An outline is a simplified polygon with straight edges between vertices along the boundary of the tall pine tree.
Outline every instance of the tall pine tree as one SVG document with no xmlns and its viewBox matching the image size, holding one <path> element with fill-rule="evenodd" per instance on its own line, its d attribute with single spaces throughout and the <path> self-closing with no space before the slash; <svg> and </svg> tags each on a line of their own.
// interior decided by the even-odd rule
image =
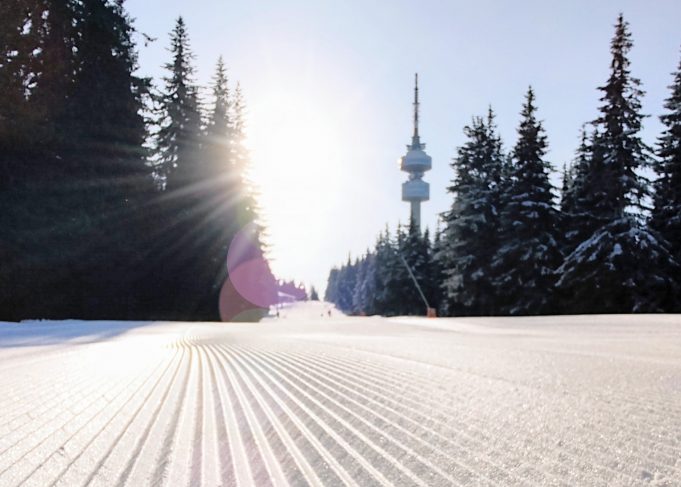
<svg viewBox="0 0 681 487">
<path fill-rule="evenodd" d="M 586 171 L 582 176 L 578 173 L 574 183 L 579 206 L 586 216 L 583 223 L 595 227 L 595 231 L 566 258 L 559 270 L 561 277 L 557 284 L 567 310 L 574 313 L 650 312 L 666 310 L 679 291 L 673 277 L 678 268 L 668 263 L 673 260 L 664 242 L 641 225 L 644 198 L 646 194 L 646 180 L 637 172 L 651 162 L 649 151 L 639 136 L 642 122 L 639 81 L 630 75 L 628 54 L 632 46 L 628 25 L 620 14 L 611 45 L 612 58 L 610 75 L 607 84 L 599 88 L 603 92 L 601 114 L 594 122 L 596 130 L 591 147 Z"/>
<path fill-rule="evenodd" d="M 375 308 L 377 313 L 383 315 L 395 315 L 399 313 L 401 301 L 402 297 L 400 293 L 402 289 L 401 285 L 404 267 L 400 260 L 397 252 L 398 246 L 398 238 L 393 239 L 387 226 L 385 231 L 378 236 L 375 253 L 375 287 L 376 291 L 375 302 Z"/>
<path fill-rule="evenodd" d="M 1 196 L 13 200 L 1 218 L 0 225 L 7 230 L 8 248 L 17 250 L 17 257 L 7 271 L 14 272 L 11 306 L 16 316 L 103 318 L 137 316 L 143 305 L 136 292 L 144 274 L 147 215 L 135 211 L 153 198 L 153 188 L 143 146 L 146 135 L 145 123 L 141 116 L 147 81 L 135 75 L 137 62 L 130 21 L 119 2 L 103 0 L 61 1 L 46 0 L 42 2 L 23 2 L 22 52 L 31 54 L 20 63 L 25 99 L 20 108 L 26 110 L 20 121 L 21 130 L 32 137 L 31 143 L 15 150 L 12 160 L 23 168 L 12 172 L 23 180 Z M 43 296 L 36 303 L 35 295 Z"/>
<path fill-rule="evenodd" d="M 195 187 L 200 196 L 194 203 L 192 219 L 194 221 L 195 247 L 201 249 L 193 265 L 196 278 L 202 282 L 206 289 L 197 311 L 206 319 L 217 320 L 217 305 L 222 287 L 227 277 L 227 257 L 230 243 L 240 229 L 237 223 L 237 211 L 235 200 L 241 189 L 231 155 L 232 121 L 230 94 L 224 61 L 219 56 L 212 82 L 212 104 L 208 118 L 199 156 L 202 160 L 194 167 L 198 174 Z"/>
<path fill-rule="evenodd" d="M 660 117 L 665 129 L 659 140 L 658 151 L 659 163 L 654 166 L 658 176 L 655 182 L 654 203 L 650 224 L 651 228 L 655 230 L 669 243 L 672 254 L 677 262 L 681 264 L 681 62 L 674 76 L 674 81 L 670 87 L 671 93 L 664 103 L 664 108 L 668 111 Z"/>
<path fill-rule="evenodd" d="M 446 264 L 445 241 L 443 237 L 443 232 L 438 223 L 431 247 L 431 266 L 429 283 L 429 301 L 436 310 L 439 315 L 444 315 L 445 311 L 443 308 L 443 288 L 442 284 L 445 279 L 445 268 Z"/>
<path fill-rule="evenodd" d="M 262 232 L 256 191 L 250 179 L 250 156 L 245 144 L 246 134 L 245 130 L 246 124 L 246 108 L 241 86 L 237 83 L 231 105 L 232 118 L 229 141 L 230 157 L 230 170 L 234 172 L 231 178 L 234 189 L 234 198 L 237 208 L 237 219 L 240 225 L 255 223 L 259 228 L 259 232 Z"/>
<path fill-rule="evenodd" d="M 568 255 L 582 242 L 589 238 L 599 227 L 599 223 L 589 212 L 590 193 L 591 189 L 588 184 L 591 160 L 593 134 L 590 138 L 585 125 L 580 129 L 580 144 L 569 167 L 565 167 L 561 201 L 561 221 L 562 225 L 561 240 L 561 246 L 564 255 Z"/>
<path fill-rule="evenodd" d="M 183 18 L 179 16 L 170 35 L 170 47 L 171 61 L 163 65 L 168 74 L 163 78 L 165 86 L 159 97 L 161 114 L 156 135 L 156 157 L 154 163 L 157 180 L 163 189 L 163 194 L 158 203 L 161 225 L 155 239 L 156 243 L 154 255 L 157 274 L 163 284 L 155 296 L 157 308 L 164 309 L 166 314 L 160 316 L 175 319 L 214 319 L 217 315 L 217 302 L 206 310 L 208 296 L 212 294 L 212 286 L 206 275 L 211 272 L 212 256 L 206 253 L 206 247 L 211 244 L 202 233 L 206 228 L 207 205 L 203 198 L 204 184 L 206 173 L 202 148 L 203 133 L 197 86 L 194 81 L 193 55 L 191 51 L 188 31 Z"/>
<path fill-rule="evenodd" d="M 527 93 L 518 130 L 518 140 L 512 152 L 511 173 L 504 198 L 505 202 L 501 217 L 501 244 L 493 262 L 495 273 L 494 283 L 499 301 L 499 312 L 519 315 L 550 313 L 554 311 L 554 301 L 552 295 L 556 267 L 561 263 L 561 255 L 558 242 L 559 216 L 554 204 L 554 190 L 549 179 L 550 165 L 544 158 L 547 150 L 547 140 L 542 124 L 537 119 L 534 93 L 531 87 Z"/>
<path fill-rule="evenodd" d="M 157 136 L 157 150 L 159 159 L 156 163 L 157 174 L 168 191 L 186 190 L 200 175 L 198 155 L 201 136 L 201 118 L 198 95 L 198 89 L 194 81 L 193 55 L 190 48 L 189 36 L 183 17 L 178 17 L 170 38 L 172 60 L 164 66 L 169 74 L 164 78 L 165 90 L 161 97 L 162 117 Z"/>
<path fill-rule="evenodd" d="M 486 119 L 475 117 L 472 124 L 463 129 L 468 141 L 458 149 L 458 153 L 452 164 L 456 176 L 448 191 L 455 195 L 451 210 L 445 216 L 443 263 L 445 267 L 444 296 L 444 308 L 446 313 L 452 315 L 488 315 L 497 313 L 498 298 L 492 283 L 493 270 L 490 264 L 499 247 L 498 231 L 502 201 L 502 170 L 505 162 L 500 139 L 496 132 L 493 113 L 491 108 Z"/>
<path fill-rule="evenodd" d="M 370 315 L 374 313 L 373 306 L 373 297 L 375 290 L 375 260 L 374 256 L 371 252 L 367 252 L 358 262 L 356 281 L 353 292 L 352 303 L 352 307 L 353 313 L 360 315 Z"/>
</svg>

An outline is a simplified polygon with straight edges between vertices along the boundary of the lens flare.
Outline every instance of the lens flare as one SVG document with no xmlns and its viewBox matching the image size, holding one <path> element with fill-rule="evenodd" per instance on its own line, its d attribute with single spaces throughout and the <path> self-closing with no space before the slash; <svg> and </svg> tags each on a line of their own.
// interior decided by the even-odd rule
<svg viewBox="0 0 681 487">
<path fill-rule="evenodd" d="M 258 226 L 252 223 L 242 228 L 235 236 L 231 242 L 227 257 L 228 278 L 223 285 L 220 295 L 219 304 L 220 316 L 223 321 L 257 321 L 269 307 L 277 303 L 277 283 L 261 250 Z"/>
</svg>

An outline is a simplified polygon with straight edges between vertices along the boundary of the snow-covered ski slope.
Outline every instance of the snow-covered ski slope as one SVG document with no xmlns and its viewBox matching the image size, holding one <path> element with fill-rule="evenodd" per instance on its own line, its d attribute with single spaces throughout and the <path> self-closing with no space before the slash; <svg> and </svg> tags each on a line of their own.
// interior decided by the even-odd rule
<svg viewBox="0 0 681 487">
<path fill-rule="evenodd" d="M 68 322 L 33 322 L 0 326 L 0 486 L 158 485 L 181 486 L 388 485 L 525 485 L 681 485 L 681 316 L 644 316 L 545 317 L 504 319 L 446 319 L 321 317 L 325 305 L 314 303 L 283 311 L 282 318 L 257 324 Z"/>
</svg>

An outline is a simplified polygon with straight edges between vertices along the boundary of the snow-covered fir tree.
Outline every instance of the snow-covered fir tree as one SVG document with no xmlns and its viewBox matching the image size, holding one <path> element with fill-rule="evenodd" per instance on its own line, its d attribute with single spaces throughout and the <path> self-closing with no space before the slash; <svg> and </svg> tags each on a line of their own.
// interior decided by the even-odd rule
<svg viewBox="0 0 681 487">
<path fill-rule="evenodd" d="M 388 228 L 380 234 L 373 249 L 354 261 L 349 257 L 345 264 L 330 271 L 325 299 L 335 304 L 340 309 L 346 312 L 356 314 L 409 315 L 425 315 L 426 306 L 406 267 L 408 265 L 430 305 L 435 305 L 440 287 L 439 274 L 434 266 L 433 255 L 428 231 L 421 233 L 417 226 L 412 223 L 408 228 L 400 224 L 393 239 Z"/>
<path fill-rule="evenodd" d="M 352 262 L 350 255 L 348 258 L 347 263 L 339 269 L 336 284 L 336 295 L 332 302 L 334 302 L 339 309 L 347 313 L 351 313 L 353 309 L 353 296 L 356 283 L 357 273 L 357 262 Z"/>
<path fill-rule="evenodd" d="M 551 165 L 544 159 L 547 148 L 547 139 L 541 122 L 537 120 L 534 92 L 530 87 L 527 93 L 518 130 L 518 141 L 513 149 L 510 178 L 506 186 L 500 229 L 501 245 L 493 260 L 494 280 L 500 313 L 524 315 L 555 312 L 552 289 L 555 281 L 555 269 L 562 262 L 558 240 L 559 226 L 559 216 L 554 204 L 554 189 L 549 179 Z"/>
<path fill-rule="evenodd" d="M 572 313 L 606 312 L 649 312 L 665 310 L 678 291 L 669 264 L 671 256 L 664 242 L 641 225 L 644 198 L 646 194 L 646 180 L 637 172 L 651 163 L 650 152 L 639 136 L 642 121 L 640 81 L 630 75 L 628 54 L 632 46 L 628 25 L 620 14 L 611 46 L 612 59 L 610 76 L 606 84 L 598 89 L 603 92 L 601 114 L 594 122 L 596 129 L 588 158 L 588 167 L 584 175 L 577 173 L 574 184 L 578 207 L 584 212 L 584 224 L 596 226 L 596 230 L 567 257 L 558 271 L 561 275 L 556 287 L 562 296 L 566 310 Z"/>
<path fill-rule="evenodd" d="M 569 228 L 567 223 L 566 210 L 571 206 L 570 195 L 574 181 L 574 167 L 570 164 L 564 164 L 561 172 L 562 178 L 560 193 L 560 211 L 559 215 L 560 223 L 560 228 L 559 242 L 563 253 L 570 253 L 565 251 L 566 247 L 566 235 Z"/>
<path fill-rule="evenodd" d="M 431 267 L 429 243 L 427 235 L 422 234 L 419 228 L 412 220 L 405 231 L 400 227 L 398 239 L 398 251 L 401 257 L 398 275 L 399 289 L 398 293 L 401 296 L 399 314 L 410 315 L 425 315 L 426 307 L 421 296 L 420 292 L 427 293 Z M 406 262 L 421 289 L 419 292 L 405 265 Z"/>
<path fill-rule="evenodd" d="M 430 307 L 438 311 L 441 300 L 441 294 L 442 290 L 441 285 L 444 279 L 439 262 L 436 256 L 441 244 L 440 230 L 436 229 L 434 238 L 431 238 L 430 230 L 426 228 L 422 236 L 423 244 L 425 248 L 427 264 L 422 279 L 423 280 L 422 287 Z"/>
<path fill-rule="evenodd" d="M 369 315 L 374 314 L 373 303 L 373 298 L 375 291 L 375 255 L 368 251 L 359 261 L 357 265 L 357 273 L 355 281 L 355 285 L 352 298 L 352 309 L 355 314 L 364 315 Z"/>
<path fill-rule="evenodd" d="M 443 232 L 439 225 L 436 229 L 434 238 L 431 247 L 431 266 L 429 284 L 429 301 L 433 307 L 437 310 L 438 315 L 444 315 L 445 311 L 443 308 L 443 288 L 442 284 L 445 278 L 444 269 L 445 271 L 445 252 Z"/>
<path fill-rule="evenodd" d="M 610 76 L 606 84 L 599 88 L 603 93 L 601 100 L 603 104 L 600 108 L 601 115 L 593 122 L 600 129 L 596 134 L 592 157 L 602 159 L 602 174 L 605 180 L 616 184 L 605 184 L 603 198 L 595 204 L 595 210 L 602 213 L 605 218 L 618 217 L 636 210 L 643 209 L 642 202 L 647 193 L 646 181 L 636 171 L 651 165 L 650 149 L 644 144 L 640 136 L 644 116 L 641 112 L 641 98 L 644 93 L 640 88 L 640 80 L 632 76 L 629 69 L 630 62 L 627 56 L 633 45 L 627 22 L 620 13 L 615 27 L 616 31 L 611 44 L 612 59 Z"/>
<path fill-rule="evenodd" d="M 561 174 L 562 176 L 561 185 L 560 202 L 561 210 L 567 206 L 569 206 L 569 203 L 565 204 L 569 199 L 569 193 L 573 184 L 574 178 L 573 165 L 564 164 Z"/>
<path fill-rule="evenodd" d="M 580 130 L 580 143 L 571 164 L 564 169 L 563 178 L 563 185 L 561 195 L 561 217 L 562 229 L 560 242 L 563 254 L 568 255 L 582 242 L 588 238 L 597 230 L 600 225 L 593 215 L 589 214 L 589 205 L 593 188 L 589 187 L 587 178 L 589 177 L 594 134 L 588 134 L 586 124 Z"/>
<path fill-rule="evenodd" d="M 478 315 L 493 314 L 497 312 L 497 297 L 491 280 L 492 274 L 491 262 L 498 249 L 499 241 L 498 232 L 502 199 L 502 170 L 505 162 L 500 139 L 496 132 L 493 113 L 490 108 L 487 118 L 475 117 L 470 125 L 463 128 L 468 140 L 459 150 L 452 164 L 455 174 L 453 184 L 447 190 L 454 195 L 454 201 L 450 210 L 444 217 L 445 224 L 442 257 L 445 275 L 443 305 L 445 312 L 456 315 Z"/>
<path fill-rule="evenodd" d="M 376 313 L 387 315 L 396 314 L 399 307 L 399 298 L 396 292 L 398 280 L 397 274 L 401 271 L 399 266 L 403 265 L 399 261 L 395 246 L 389 230 L 386 226 L 386 230 L 379 235 L 375 248 L 375 269 L 374 273 L 375 279 L 375 291 L 374 306 Z"/>
<path fill-rule="evenodd" d="M 327 284 L 324 296 L 324 300 L 328 302 L 336 303 L 337 299 L 338 279 L 339 273 L 339 269 L 334 267 L 330 270 L 329 275 L 327 279 Z"/>
<path fill-rule="evenodd" d="M 659 140 L 657 155 L 660 161 L 654 166 L 658 176 L 654 186 L 654 206 L 650 223 L 651 228 L 655 230 L 669 243 L 671 252 L 678 263 L 681 263 L 681 61 L 674 77 L 673 84 L 669 87 L 672 94 L 665 100 L 664 107 L 667 111 L 660 118 L 665 127 L 664 131 Z M 681 284 L 681 275 L 678 280 Z"/>
</svg>

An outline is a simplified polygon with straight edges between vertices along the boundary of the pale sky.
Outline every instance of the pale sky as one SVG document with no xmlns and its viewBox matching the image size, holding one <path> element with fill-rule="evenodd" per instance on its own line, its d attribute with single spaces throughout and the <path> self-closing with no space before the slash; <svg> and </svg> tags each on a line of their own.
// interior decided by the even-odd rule
<svg viewBox="0 0 681 487">
<path fill-rule="evenodd" d="M 434 230 L 438 214 L 448 208 L 452 198 L 445 190 L 454 175 L 449 163 L 464 140 L 462 129 L 474 115 L 483 115 L 492 104 L 506 149 L 514 144 L 521 103 L 529 84 L 535 88 L 540 118 L 544 120 L 550 146 L 549 159 L 557 169 L 572 158 L 581 124 L 595 118 L 600 94 L 596 88 L 607 80 L 610 59 L 609 44 L 617 14 L 623 12 L 633 34 L 632 73 L 643 81 L 643 112 L 652 115 L 645 123 L 644 140 L 653 145 L 661 127 L 657 118 L 681 55 L 681 2 L 677 0 L 601 1 L 487 1 L 385 0 L 381 1 L 171 0 L 128 0 L 125 5 L 140 31 L 158 39 L 146 47 L 139 39 L 141 73 L 160 79 L 162 64 L 168 61 L 168 35 L 178 14 L 185 18 L 196 59 L 198 83 L 208 85 L 218 56 L 223 54 L 232 83 L 240 81 L 247 101 L 249 142 L 255 182 L 260 187 L 262 209 L 269 232 L 272 266 L 276 275 L 324 288 L 329 269 L 367 250 L 384 227 L 408 221 L 409 204 L 401 202 L 401 184 L 406 178 L 396 164 L 411 136 L 413 73 L 419 72 L 421 103 L 421 135 L 433 160 L 433 168 L 424 178 L 431 186 L 431 201 L 422 204 L 422 223 Z"/>
</svg>

